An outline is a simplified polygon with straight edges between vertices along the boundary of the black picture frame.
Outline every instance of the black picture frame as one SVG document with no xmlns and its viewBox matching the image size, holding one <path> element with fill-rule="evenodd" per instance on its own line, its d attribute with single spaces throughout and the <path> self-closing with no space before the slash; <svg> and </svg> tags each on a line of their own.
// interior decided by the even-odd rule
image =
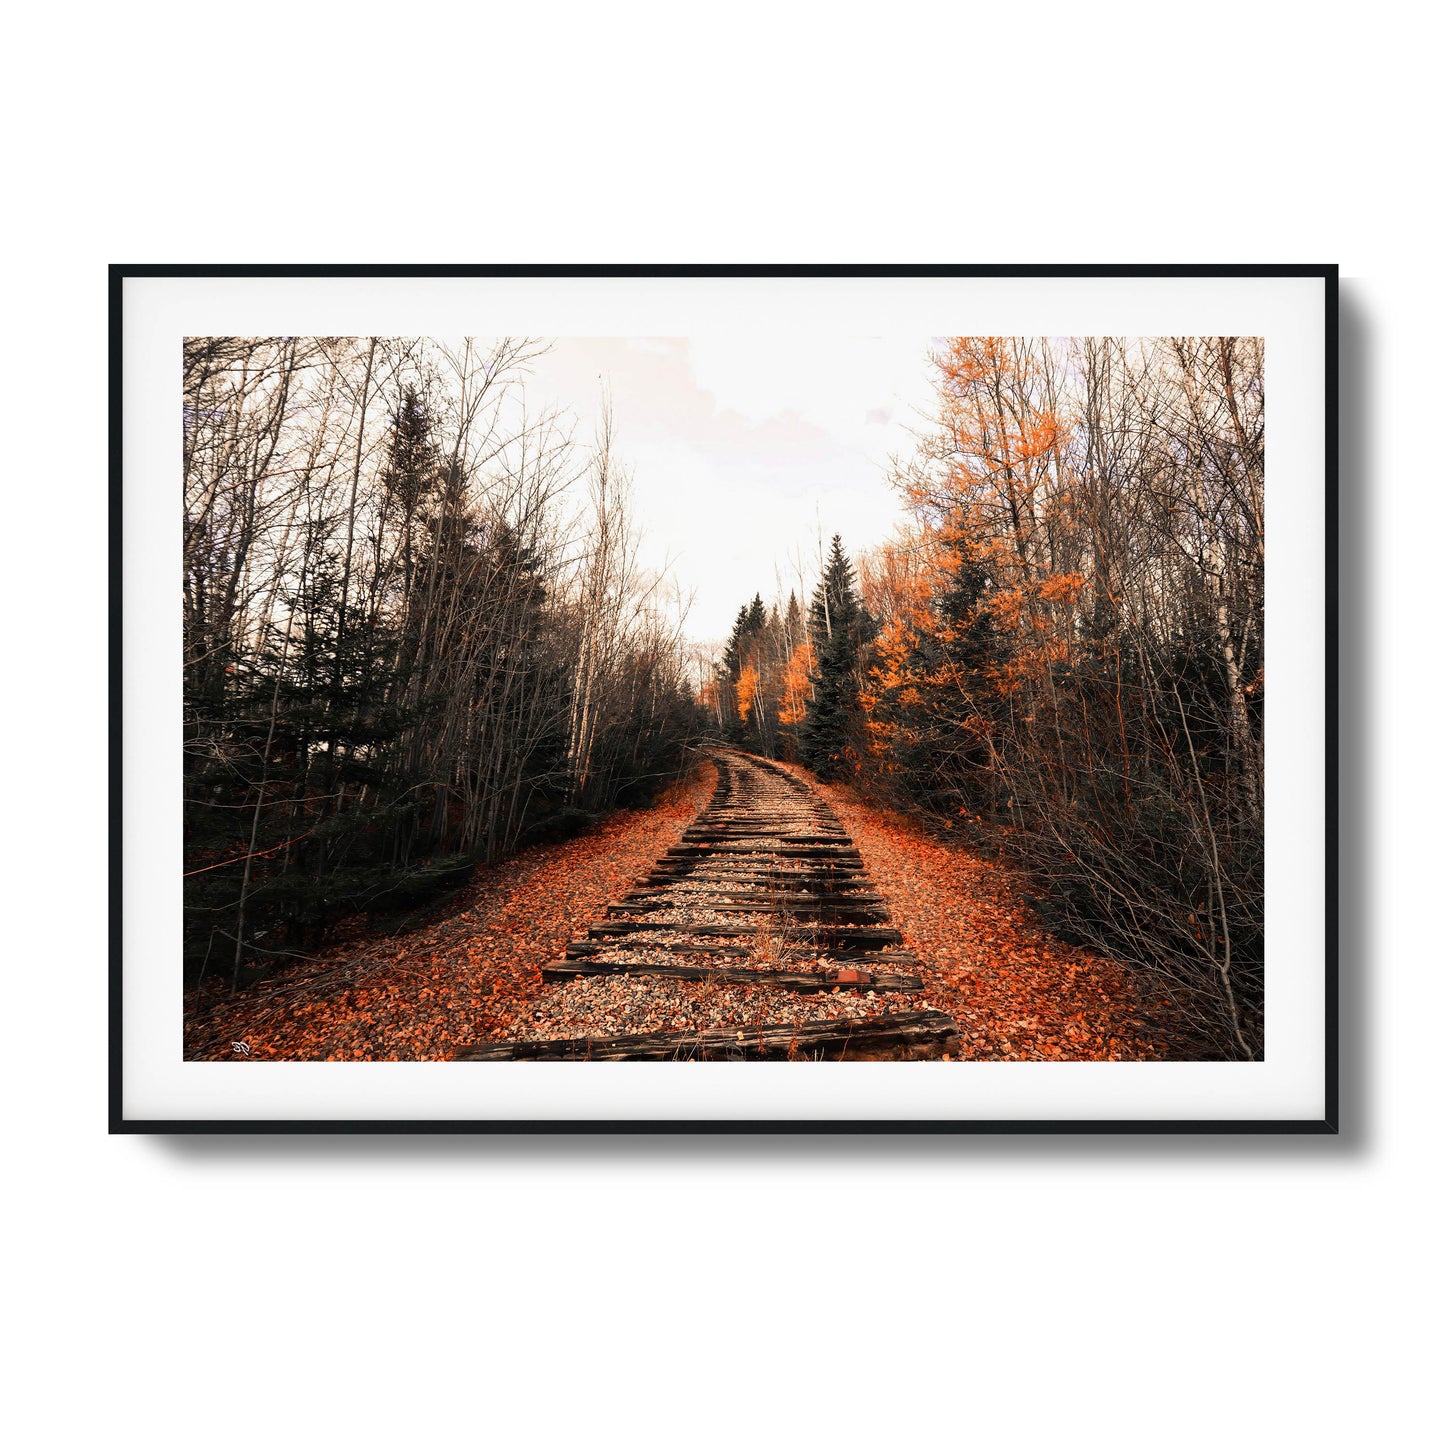
<svg viewBox="0 0 1445 1445">
<path fill-rule="evenodd" d="M 1339 840 L 1338 734 L 1339 278 L 1337 265 L 437 265 L 168 265 L 116 264 L 109 267 L 109 480 L 108 669 L 109 683 L 109 1132 L 116 1134 L 533 1134 L 851 1134 L 855 1135 L 1002 1134 L 1335 1134 L 1339 1132 Z M 124 393 L 125 282 L 132 279 L 661 278 L 786 278 L 1161 279 L 1313 279 L 1323 281 L 1324 541 L 1324 880 L 1324 1110 L 1319 1118 L 1237 1119 L 696 1119 L 318 1119 L 140 1118 L 127 1116 L 124 1097 L 124 859 L 123 604 L 122 574 L 125 560 Z"/>
</svg>

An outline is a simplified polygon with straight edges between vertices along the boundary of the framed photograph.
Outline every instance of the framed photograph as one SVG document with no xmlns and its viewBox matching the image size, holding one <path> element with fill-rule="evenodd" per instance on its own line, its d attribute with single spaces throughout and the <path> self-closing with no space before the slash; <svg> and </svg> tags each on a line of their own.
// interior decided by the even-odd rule
<svg viewBox="0 0 1445 1445">
<path fill-rule="evenodd" d="M 1336 733 L 1336 266 L 293 267 L 115 265 L 111 270 L 112 1132 L 1333 1132 L 1337 1131 Z"/>
</svg>

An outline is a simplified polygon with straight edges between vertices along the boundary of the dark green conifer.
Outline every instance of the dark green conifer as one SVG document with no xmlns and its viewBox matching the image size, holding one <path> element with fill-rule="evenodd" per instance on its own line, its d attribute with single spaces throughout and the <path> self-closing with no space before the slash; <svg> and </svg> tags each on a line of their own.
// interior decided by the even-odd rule
<svg viewBox="0 0 1445 1445">
<path fill-rule="evenodd" d="M 800 759 L 824 780 L 851 776 L 861 753 L 862 720 L 859 691 L 865 649 L 876 630 L 859 597 L 854 572 L 838 534 L 834 535 L 827 563 L 810 604 L 808 621 L 815 657 L 813 692 L 799 736 Z"/>
</svg>

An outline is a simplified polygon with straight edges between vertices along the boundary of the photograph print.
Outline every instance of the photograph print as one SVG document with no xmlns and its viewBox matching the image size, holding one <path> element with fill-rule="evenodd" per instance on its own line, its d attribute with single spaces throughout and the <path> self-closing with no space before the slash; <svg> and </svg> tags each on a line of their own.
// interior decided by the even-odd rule
<svg viewBox="0 0 1445 1445">
<path fill-rule="evenodd" d="M 1323 479 L 1293 435 L 1265 467 L 1278 376 L 1285 431 L 1299 432 L 1299 370 L 1288 334 L 927 329 L 916 306 L 885 332 L 876 305 L 847 330 L 719 325 L 716 310 L 681 328 L 507 330 L 190 330 L 159 352 L 175 458 L 170 662 L 146 639 L 179 689 L 177 785 L 175 968 L 127 963 L 126 988 L 178 1022 L 171 1059 L 206 1097 L 279 1095 L 285 1065 L 656 1063 L 663 1071 L 488 1069 L 429 1073 L 412 1103 L 347 1069 L 327 1074 L 405 1118 L 523 1116 L 647 1117 L 657 1107 L 722 1118 L 860 1110 L 853 1071 L 707 1070 L 716 1063 L 916 1065 L 868 1072 L 887 1118 L 924 1104 L 927 1117 L 1043 1118 L 1083 1109 L 1109 1073 L 1171 1117 L 1273 1116 L 1250 1082 L 1322 1057 L 1325 959 L 1306 946 L 1266 949 L 1266 838 L 1305 863 L 1319 837 L 1285 785 L 1306 744 L 1266 730 L 1266 576 L 1266 516 L 1323 505 Z M 1297 682 L 1311 647 L 1284 639 L 1270 717 L 1321 719 L 1323 700 Z M 1302 913 L 1279 861 L 1270 872 L 1275 927 Z M 1074 1105 L 1043 1064 L 1092 1067 Z M 165 568 L 136 573 L 161 600 Z"/>
</svg>

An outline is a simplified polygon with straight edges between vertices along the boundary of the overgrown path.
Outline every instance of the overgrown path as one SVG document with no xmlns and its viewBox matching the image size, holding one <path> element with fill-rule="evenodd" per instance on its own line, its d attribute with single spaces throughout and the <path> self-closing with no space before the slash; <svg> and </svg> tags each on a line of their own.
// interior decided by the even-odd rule
<svg viewBox="0 0 1445 1445">
<path fill-rule="evenodd" d="M 714 760 L 674 787 L 652 808 L 615 813 L 587 833 L 482 869 L 447 915 L 399 937 L 367 931 L 231 999 L 218 981 L 187 999 L 185 1057 L 206 1060 L 449 1060 L 493 1042 L 515 1051 L 585 1039 L 670 1038 L 631 1056 L 654 1057 L 900 1057 L 911 1049 L 968 1060 L 1108 1060 L 1162 1057 L 1157 1031 L 1146 1026 L 1129 975 L 1120 965 L 1060 942 L 1039 924 L 1011 867 L 951 842 L 846 785 L 820 784 L 801 769 L 718 749 Z M 945 1014 L 905 1044 L 868 1031 L 934 1011 Z M 722 1030 L 727 1040 L 697 1039 Z"/>
<path fill-rule="evenodd" d="M 871 886 L 861 857 L 826 801 L 807 783 L 771 763 L 729 749 L 712 752 L 720 776 L 713 799 L 675 846 L 558 961 L 541 970 L 557 986 L 510 1040 L 461 1052 L 466 1060 L 561 1059 L 788 1059 L 922 1057 L 939 1054 L 957 1038 L 954 1019 L 914 998 L 923 990 L 915 956 L 897 950 L 903 936 L 889 924 L 885 901 Z M 680 1011 L 689 1016 L 684 1026 L 649 1030 L 648 1019 Z M 636 1008 L 622 1010 L 628 1026 L 618 1028 L 618 1002 L 643 1005 L 639 1029 Z"/>
<path fill-rule="evenodd" d="M 479 1040 L 504 1037 L 530 1010 L 543 985 L 540 970 L 662 850 L 675 843 L 711 793 L 714 771 L 705 763 L 647 808 L 617 811 L 579 837 L 529 848 L 512 858 L 479 868 L 471 884 L 438 919 L 398 936 L 367 926 L 311 959 L 298 961 L 232 999 L 219 979 L 186 998 L 185 1058 L 232 1061 L 441 1061 Z"/>
<path fill-rule="evenodd" d="M 1133 977 L 1122 964 L 1063 942 L 1044 928 L 1027 895 L 1025 878 L 1006 860 L 981 853 L 846 784 L 815 784 L 857 843 L 873 877 L 887 896 L 893 920 L 918 958 L 930 1001 L 958 1020 L 961 1058 L 972 1060 L 1122 1061 L 1166 1058 L 1167 1018 L 1148 1019 Z M 786 764 L 788 771 L 803 778 L 803 770 Z"/>
</svg>

